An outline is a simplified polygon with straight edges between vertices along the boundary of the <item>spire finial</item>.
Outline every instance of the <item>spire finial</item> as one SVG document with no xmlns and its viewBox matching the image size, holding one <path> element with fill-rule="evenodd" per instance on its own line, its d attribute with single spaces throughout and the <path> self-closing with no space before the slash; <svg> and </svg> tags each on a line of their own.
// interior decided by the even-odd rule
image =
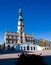
<svg viewBox="0 0 51 65">
<path fill-rule="evenodd" d="M 20 1 L 20 5 L 19 12 L 19 16 L 18 20 L 19 20 L 23 21 L 22 12 L 22 4 L 21 0 Z"/>
</svg>

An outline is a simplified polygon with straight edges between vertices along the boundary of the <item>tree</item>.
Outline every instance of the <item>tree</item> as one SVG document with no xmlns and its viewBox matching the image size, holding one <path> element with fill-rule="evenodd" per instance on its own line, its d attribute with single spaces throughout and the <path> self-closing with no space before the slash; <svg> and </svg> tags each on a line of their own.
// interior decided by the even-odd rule
<svg viewBox="0 0 51 65">
<path fill-rule="evenodd" d="M 42 46 L 46 46 L 46 41 L 43 39 L 38 40 L 40 41 L 40 45 Z"/>
<path fill-rule="evenodd" d="M 34 41 L 36 42 L 34 43 L 40 45 L 40 43 L 39 39 L 35 39 Z"/>
</svg>

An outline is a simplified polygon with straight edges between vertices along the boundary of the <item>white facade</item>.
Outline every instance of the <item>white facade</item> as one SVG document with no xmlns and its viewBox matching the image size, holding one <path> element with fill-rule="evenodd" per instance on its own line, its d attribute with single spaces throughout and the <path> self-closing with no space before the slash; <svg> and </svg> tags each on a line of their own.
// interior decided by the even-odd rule
<svg viewBox="0 0 51 65">
<path fill-rule="evenodd" d="M 29 43 L 31 42 L 25 42 L 27 43 L 17 44 L 15 48 L 17 51 L 31 51 L 40 50 L 44 50 L 45 48 L 35 44 Z"/>
<path fill-rule="evenodd" d="M 18 28 L 17 32 L 11 32 L 9 31 L 5 32 L 4 39 L 5 48 L 7 46 L 8 48 L 9 44 L 11 48 L 11 45 L 15 45 L 16 44 L 17 46 L 18 43 L 22 43 L 20 44 L 27 42 L 35 43 L 34 42 L 34 35 L 32 34 L 26 34 L 24 31 L 24 27 L 22 14 L 22 9 L 20 7 L 19 11 L 18 24 L 17 28 Z"/>
</svg>

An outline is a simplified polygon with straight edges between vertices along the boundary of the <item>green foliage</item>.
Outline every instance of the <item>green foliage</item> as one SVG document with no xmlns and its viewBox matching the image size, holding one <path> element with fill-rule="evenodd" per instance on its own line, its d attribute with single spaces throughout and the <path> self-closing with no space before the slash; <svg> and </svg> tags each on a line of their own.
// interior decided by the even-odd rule
<svg viewBox="0 0 51 65">
<path fill-rule="evenodd" d="M 0 46 L 0 50 L 4 50 L 4 44 L 3 44 L 1 45 Z"/>
<path fill-rule="evenodd" d="M 41 46 L 49 46 L 50 48 L 50 41 L 42 39 L 35 39 L 35 44 L 37 44 Z"/>
</svg>

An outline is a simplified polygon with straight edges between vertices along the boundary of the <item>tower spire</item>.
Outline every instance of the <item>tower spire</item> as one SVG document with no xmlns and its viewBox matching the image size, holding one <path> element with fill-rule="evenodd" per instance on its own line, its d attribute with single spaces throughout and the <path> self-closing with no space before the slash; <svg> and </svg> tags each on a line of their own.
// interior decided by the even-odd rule
<svg viewBox="0 0 51 65">
<path fill-rule="evenodd" d="M 20 5 L 19 12 L 18 23 L 18 28 L 19 38 L 18 36 L 19 40 L 18 38 L 18 43 L 22 43 L 25 42 L 25 38 L 24 27 L 23 21 L 22 12 L 21 3 Z"/>
<path fill-rule="evenodd" d="M 18 19 L 19 21 L 23 21 L 22 12 L 22 8 L 20 8 L 19 11 L 19 15 Z"/>
<path fill-rule="evenodd" d="M 18 21 L 23 21 L 22 12 L 22 4 L 20 0 L 20 4 L 19 13 Z"/>
</svg>

